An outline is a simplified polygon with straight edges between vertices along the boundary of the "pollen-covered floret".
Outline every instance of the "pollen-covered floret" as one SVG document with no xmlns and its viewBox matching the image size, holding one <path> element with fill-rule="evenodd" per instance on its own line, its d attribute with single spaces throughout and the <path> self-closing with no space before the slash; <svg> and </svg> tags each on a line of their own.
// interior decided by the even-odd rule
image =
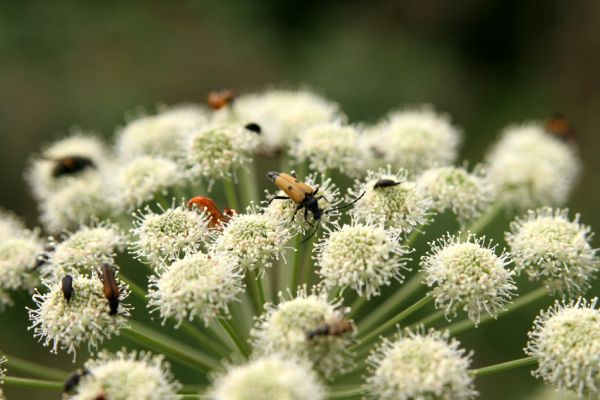
<svg viewBox="0 0 600 400">
<path fill-rule="evenodd" d="M 112 191 L 112 200 L 114 204 L 119 210 L 132 211 L 137 208 L 161 195 L 167 195 L 170 189 L 183 184 L 185 177 L 181 168 L 175 161 L 159 156 L 143 156 L 138 158 L 134 159 L 119 167 L 115 173 L 114 184 Z"/>
<path fill-rule="evenodd" d="M 216 253 L 231 257 L 232 261 L 244 269 L 253 270 L 258 268 L 261 272 L 272 266 L 273 261 L 279 258 L 282 254 L 286 243 L 291 237 L 291 231 L 276 219 L 264 213 L 250 212 L 246 214 L 235 214 L 226 224 L 222 232 L 216 238 L 211 250 Z"/>
<path fill-rule="evenodd" d="M 76 131 L 67 137 L 53 143 L 43 150 L 41 156 L 33 157 L 25 173 L 25 177 L 35 198 L 39 201 L 45 201 L 48 196 L 77 181 L 85 181 L 98 174 L 110 158 L 108 150 L 100 138 L 92 134 Z M 62 176 L 54 176 L 53 172 L 56 165 L 56 160 L 72 156 L 85 157 L 93 164 L 76 173 Z"/>
<path fill-rule="evenodd" d="M 393 173 L 389 167 L 375 171 L 369 171 L 365 180 L 356 182 L 354 187 L 350 192 L 354 199 L 364 193 L 361 199 L 356 202 L 349 212 L 359 221 L 369 221 L 382 224 L 387 228 L 394 229 L 402 233 L 410 233 L 419 227 L 428 223 L 431 205 L 431 199 L 422 193 L 415 183 L 407 180 L 405 171 Z M 381 180 L 399 183 L 390 186 L 376 187 Z"/>
<path fill-rule="evenodd" d="M 71 400 L 87 400 L 103 398 L 111 400 L 159 400 L 176 399 L 181 384 L 175 380 L 170 370 L 170 365 L 165 361 L 163 355 L 154 355 L 144 352 L 128 351 L 122 349 L 115 354 L 111 354 L 105 351 L 100 352 L 95 359 L 87 360 L 84 367 L 90 372 L 81 378 L 74 393 L 67 398 Z"/>
<path fill-rule="evenodd" d="M 123 159 L 129 159 L 147 155 L 154 156 L 160 156 L 175 159 L 182 153 L 182 148 L 185 138 L 192 130 L 200 128 L 207 124 L 208 118 L 207 111 L 197 105 L 181 105 L 167 108 L 155 115 L 143 116 L 131 121 L 119 132 L 116 145 L 118 155 Z"/>
<path fill-rule="evenodd" d="M 420 190 L 433 201 L 433 209 L 440 213 L 449 210 L 456 215 L 458 220 L 462 226 L 475 219 L 490 207 L 494 199 L 494 192 L 493 187 L 480 168 L 476 168 L 471 174 L 463 167 L 446 166 L 428 169 L 418 178 L 417 183 Z"/>
<path fill-rule="evenodd" d="M 24 222 L 12 212 L 4 209 L 0 208 L 0 241 L 9 238 L 16 236 L 19 236 L 25 232 L 26 232 L 26 228 Z"/>
<path fill-rule="evenodd" d="M 110 309 L 108 301 L 103 294 L 103 284 L 99 276 L 94 272 L 91 276 L 73 275 L 72 285 L 73 293 L 70 300 L 66 299 L 62 289 L 62 277 L 44 282 L 46 289 L 36 292 L 33 297 L 35 308 L 29 309 L 30 329 L 34 329 L 34 336 L 43 342 L 44 346 L 51 346 L 51 352 L 57 353 L 60 349 L 75 354 L 77 348 L 83 343 L 87 343 L 88 349 L 93 350 L 98 348 L 104 340 L 118 334 L 121 329 L 127 326 L 127 319 L 130 315 L 131 306 L 122 301 L 130 294 L 127 286 L 119 281 L 117 276 L 117 283 L 120 289 L 118 309 L 116 315 L 109 315 Z"/>
<path fill-rule="evenodd" d="M 426 333 L 416 332 L 406 330 L 391 341 L 386 339 L 372 352 L 367 361 L 370 366 L 370 374 L 366 379 L 367 388 L 373 398 L 381 400 L 431 400 L 435 399 L 454 400 L 470 399 L 476 397 L 477 393 L 474 389 L 473 380 L 468 371 L 471 361 L 471 354 L 460 348 L 460 343 L 454 339 L 450 339 L 448 333 L 443 333 L 432 330 Z"/>
<path fill-rule="evenodd" d="M 310 338 L 308 333 L 328 323 L 338 321 L 343 318 L 347 310 L 339 309 L 339 303 L 328 301 L 325 293 L 307 293 L 305 288 L 300 288 L 295 298 L 287 299 L 282 296 L 278 305 L 268 304 L 266 312 L 261 315 L 251 333 L 252 341 L 255 351 L 259 354 L 280 354 L 286 357 L 296 357 L 310 361 L 314 368 L 328 377 L 337 372 L 345 370 L 351 363 L 348 347 L 353 343 L 354 331 L 339 335 L 327 335 Z"/>
<path fill-rule="evenodd" d="M 153 310 L 158 310 L 163 321 L 169 318 L 174 318 L 178 325 L 185 319 L 192 320 L 197 317 L 203 320 L 207 325 L 214 318 L 221 314 L 228 315 L 228 305 L 243 289 L 241 270 L 232 262 L 224 257 L 199 253 L 195 253 L 174 262 L 165 268 L 158 274 L 150 277 L 149 288 L 149 307 Z"/>
<path fill-rule="evenodd" d="M 462 133 L 459 129 L 452 125 L 448 116 L 437 112 L 430 106 L 425 105 L 420 107 L 407 109 L 391 113 L 386 119 L 371 130 L 370 136 L 377 139 L 371 141 L 374 151 L 381 156 L 384 162 L 391 164 L 395 168 L 404 168 L 413 176 L 425 170 L 437 166 L 451 165 L 456 159 L 462 138 Z"/>
<path fill-rule="evenodd" d="M 215 179 L 232 177 L 235 170 L 249 163 L 258 141 L 256 133 L 246 129 L 241 125 L 233 124 L 231 125 L 210 125 L 195 130 L 188 136 L 184 145 L 183 161 L 191 178 L 205 178 L 211 181 Z"/>
<path fill-rule="evenodd" d="M 5 294 L 0 296 L 0 309 L 7 305 L 13 305 L 7 292 L 19 290 L 32 290 L 38 283 L 37 272 L 35 269 L 38 258 L 44 251 L 44 246 L 34 233 L 24 231 L 21 236 L 17 236 L 0 241 L 0 292 Z"/>
<path fill-rule="evenodd" d="M 163 209 L 161 213 L 155 213 L 148 207 L 137 214 L 134 223 L 134 227 L 131 231 L 133 235 L 130 245 L 133 254 L 139 259 L 156 267 L 169 260 L 174 260 L 186 254 L 194 253 L 203 247 L 209 235 L 208 218 L 205 214 L 194 210 L 190 210 L 184 205 Z"/>
<path fill-rule="evenodd" d="M 549 309 L 541 312 L 534 322 L 534 327 L 529 333 L 529 339 L 525 352 L 537 359 L 538 367 L 533 374 L 559 389 L 573 391 L 582 397 L 595 398 L 600 395 L 600 311 L 597 307 L 597 297 L 589 301 L 580 298 L 575 301 L 559 303 L 558 301 Z"/>
<path fill-rule="evenodd" d="M 320 268 L 318 272 L 326 287 L 349 287 L 368 299 L 379 294 L 382 286 L 390 284 L 392 279 L 402 282 L 404 278 L 403 271 L 410 269 L 405 266 L 408 259 L 406 255 L 411 251 L 405 246 L 401 245 L 397 232 L 391 230 L 387 230 L 380 225 L 356 223 L 349 225 L 344 225 L 340 230 L 330 231 L 328 236 L 316 245 L 316 263 Z"/>
<path fill-rule="evenodd" d="M 477 238 L 473 235 L 469 235 L 466 239 L 462 240 L 459 235 L 453 236 L 448 234 L 437 241 L 432 243 L 430 251 L 421 259 L 421 268 L 425 275 L 425 282 L 428 286 L 433 288 L 429 293 L 435 300 L 436 307 L 444 309 L 447 318 L 456 316 L 458 309 L 466 312 L 469 318 L 477 324 L 482 313 L 487 313 L 494 317 L 503 309 L 512 296 L 516 287 L 513 280 L 513 272 L 506 268 L 509 263 L 508 254 L 504 252 L 499 256 L 495 252 L 496 247 L 485 243 L 485 237 Z"/>
<path fill-rule="evenodd" d="M 535 211 L 529 210 L 526 216 L 517 219 L 511 223 L 511 231 L 506 233 L 506 240 L 510 247 L 517 272 L 525 272 L 532 280 L 542 280 L 547 288 L 552 292 L 571 295 L 581 294 L 589 289 L 600 265 L 600 261 L 597 255 L 597 249 L 592 248 L 591 244 L 592 234 L 589 226 L 584 225 L 579 222 L 579 215 L 576 215 L 573 221 L 569 220 L 567 209 L 553 209 L 547 207 Z"/>
<path fill-rule="evenodd" d="M 103 263 L 112 264 L 117 251 L 123 250 L 124 244 L 124 237 L 116 225 L 104 223 L 81 226 L 77 231 L 63 234 L 62 241 L 57 242 L 51 239 L 49 249 L 44 256 L 47 261 L 42 268 L 42 274 L 47 276 L 60 277 L 78 272 L 88 274 L 95 270 Z"/>
<path fill-rule="evenodd" d="M 281 90 L 275 89 L 260 93 L 241 96 L 234 101 L 232 114 L 243 123 L 254 122 L 259 124 L 262 129 L 259 148 L 261 152 L 271 154 L 284 148 L 305 129 L 315 125 L 341 120 L 343 116 L 338 105 L 312 92 L 305 90 Z"/>
<path fill-rule="evenodd" d="M 306 210 L 306 220 L 304 216 L 305 210 L 296 211 L 298 205 L 290 199 L 278 199 L 268 200 L 275 196 L 288 196 L 281 190 L 274 194 L 267 193 L 266 197 L 269 202 L 263 210 L 266 214 L 276 219 L 286 226 L 295 234 L 299 232 L 306 232 L 315 229 L 315 224 L 318 223 L 324 227 L 335 222 L 335 218 L 341 213 L 332 210 L 341 205 L 340 191 L 330 178 L 323 179 L 323 175 L 311 174 L 305 178 L 304 183 L 308 185 L 314 189 L 318 188 L 317 199 L 319 207 L 324 210 L 319 221 L 316 221 L 312 213 Z"/>
<path fill-rule="evenodd" d="M 290 152 L 299 163 L 308 160 L 310 168 L 324 174 L 329 170 L 338 170 L 350 176 L 360 175 L 365 170 L 367 153 L 359 143 L 360 132 L 356 127 L 345 125 L 338 122 L 312 126 L 301 133 L 293 143 Z"/>
<path fill-rule="evenodd" d="M 47 231 L 54 233 L 59 233 L 65 230 L 76 229 L 82 224 L 88 224 L 95 220 L 103 220 L 112 214 L 112 209 L 107 197 L 108 192 L 105 182 L 98 176 L 94 176 L 87 179 L 79 179 L 53 193 L 46 198 L 39 202 L 40 215 L 40 219 Z"/>
<path fill-rule="evenodd" d="M 580 170 L 580 161 L 573 146 L 545 132 L 542 126 L 537 123 L 526 123 L 518 126 L 510 126 L 504 130 L 501 137 L 488 154 L 486 158 L 486 169 L 500 199 L 506 206 L 519 209 L 525 209 L 543 206 L 558 206 L 565 203 L 575 184 Z"/>
<path fill-rule="evenodd" d="M 257 399 L 266 400 L 320 400 L 325 399 L 325 389 L 317 375 L 306 362 L 287 358 L 276 354 L 254 359 L 243 365 L 230 366 L 226 372 L 216 378 L 209 393 L 208 398 L 212 400 L 253 400 Z"/>
</svg>

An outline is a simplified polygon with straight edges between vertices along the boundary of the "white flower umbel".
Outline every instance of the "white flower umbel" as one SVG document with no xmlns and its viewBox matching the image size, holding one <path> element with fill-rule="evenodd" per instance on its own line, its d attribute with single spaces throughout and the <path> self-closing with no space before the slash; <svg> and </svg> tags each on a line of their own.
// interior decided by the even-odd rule
<svg viewBox="0 0 600 400">
<path fill-rule="evenodd" d="M 36 308 L 29 309 L 30 329 L 34 329 L 34 336 L 43 342 L 44 346 L 50 346 L 52 352 L 56 353 L 60 350 L 65 350 L 75 356 L 76 349 L 83 343 L 87 343 L 88 349 L 93 350 L 98 348 L 104 340 L 118 334 L 121 329 L 127 326 L 127 319 L 130 315 L 131 306 L 122 302 L 129 295 L 129 288 L 116 277 L 120 290 L 117 314 L 109 315 L 110 309 L 108 301 L 103 294 L 103 284 L 95 271 L 91 276 L 73 275 L 72 287 L 73 291 L 72 297 L 67 301 L 62 290 L 61 278 L 44 282 L 47 289 L 40 292 L 36 291 L 33 297 Z"/>
<path fill-rule="evenodd" d="M 404 279 L 403 270 L 410 270 L 406 266 L 407 260 L 406 256 L 411 251 L 405 246 L 401 245 L 398 233 L 391 230 L 387 230 L 380 225 L 356 223 L 345 225 L 339 230 L 330 231 L 328 236 L 319 242 L 316 247 L 316 263 L 320 268 L 318 272 L 326 287 L 349 287 L 368 299 L 372 296 L 379 296 L 381 287 L 390 284 L 393 278 L 402 283 Z"/>
<path fill-rule="evenodd" d="M 166 267 L 158 274 L 150 277 L 148 294 L 149 300 L 148 306 L 154 311 L 158 310 L 164 323 L 168 318 L 174 318 L 179 326 L 184 319 L 192 320 L 197 317 L 203 320 L 207 326 L 211 320 L 221 314 L 228 314 L 228 305 L 243 289 L 241 270 L 231 261 L 221 256 L 196 253 L 187 256 Z"/>
<path fill-rule="evenodd" d="M 296 298 L 286 299 L 280 294 L 281 299 L 278 305 L 268 304 L 267 311 L 260 316 L 255 326 L 251 331 L 251 338 L 255 351 L 259 354 L 280 354 L 286 357 L 296 357 L 310 361 L 314 368 L 328 377 L 335 372 L 344 371 L 351 363 L 348 347 L 354 342 L 354 331 L 336 336 L 319 336 L 309 339 L 308 333 L 332 321 L 339 321 L 344 315 L 347 310 L 339 310 L 339 303 L 329 301 L 325 293 L 314 293 L 308 294 L 305 287 L 299 289 Z"/>
<path fill-rule="evenodd" d="M 525 209 L 543 206 L 558 206 L 565 203 L 575 184 L 580 170 L 580 161 L 573 146 L 552 135 L 548 134 L 540 124 L 534 123 L 526 123 L 521 125 L 507 127 L 503 132 L 500 139 L 489 152 L 486 158 L 488 176 L 495 187 L 500 200 L 507 206 L 519 209 Z"/>
<path fill-rule="evenodd" d="M 137 213 L 134 222 L 134 227 L 131 231 L 133 235 L 130 244 L 132 253 L 139 259 L 156 267 L 169 260 L 174 260 L 186 254 L 194 253 L 203 247 L 209 235 L 208 216 L 195 210 L 190 210 L 183 204 L 179 206 L 162 209 L 162 213 L 155 213 L 148 207 Z"/>
<path fill-rule="evenodd" d="M 325 400 L 325 389 L 317 375 L 306 362 L 287 358 L 280 355 L 275 354 L 252 360 L 245 364 L 236 366 L 230 366 L 226 372 L 216 378 L 208 395 L 211 400 L 303 400 Z"/>
<path fill-rule="evenodd" d="M 582 294 L 590 287 L 600 265 L 600 260 L 597 254 L 597 249 L 592 248 L 591 242 L 593 235 L 589 227 L 580 223 L 578 213 L 572 221 L 568 218 L 568 210 L 546 208 L 534 211 L 530 210 L 527 214 L 511 223 L 511 231 L 506 233 L 506 240 L 510 248 L 517 272 L 524 272 L 533 280 L 542 280 L 549 291 L 563 294 L 574 295 Z"/>
<path fill-rule="evenodd" d="M 0 241 L 0 291 L 3 291 L 8 300 L 8 291 L 25 290 L 31 291 L 38 283 L 37 272 L 35 269 L 38 258 L 44 251 L 44 246 L 40 240 L 32 233 L 27 234 L 23 233 L 22 235 L 10 238 Z M 10 300 L 7 305 L 11 304 Z"/>
<path fill-rule="evenodd" d="M 76 400 L 87 400 L 103 398 L 113 400 L 165 400 L 178 398 L 177 394 L 181 387 L 180 383 L 175 380 L 170 370 L 170 365 L 164 361 L 163 355 L 154 355 L 144 352 L 127 351 L 123 349 L 114 354 L 104 351 L 100 352 L 95 359 L 89 360 L 85 363 L 85 368 L 90 372 L 80 379 L 74 394 L 70 395 L 67 399 Z"/>
<path fill-rule="evenodd" d="M 143 156 L 132 160 L 121 166 L 117 170 L 114 177 L 115 181 L 112 191 L 112 201 L 119 210 L 132 211 L 146 203 L 152 201 L 157 195 L 167 195 L 170 189 L 183 184 L 185 177 L 181 167 L 176 162 L 164 157 L 156 156 Z"/>
<path fill-rule="evenodd" d="M 55 233 L 70 229 L 76 229 L 82 224 L 90 223 L 94 220 L 103 220 L 112 213 L 111 205 L 107 199 L 107 186 L 99 176 L 94 176 L 87 179 L 79 179 L 53 193 L 46 198 L 39 202 L 40 215 L 40 219 L 45 228 L 50 232 Z"/>
<path fill-rule="evenodd" d="M 477 324 L 482 313 L 487 313 L 494 317 L 504 308 L 511 298 L 516 287 L 513 280 L 513 272 L 506 268 L 509 263 L 509 255 L 503 251 L 499 257 L 495 251 L 497 246 L 485 243 L 485 237 L 477 238 L 473 235 L 469 235 L 466 239 L 462 240 L 459 235 L 453 236 L 449 234 L 432 243 L 430 251 L 422 257 L 420 265 L 425 275 L 425 282 L 428 286 L 433 288 L 429 293 L 435 300 L 436 307 L 444 309 L 447 318 L 456 316 L 458 310 L 464 310 L 470 319 Z"/>
<path fill-rule="evenodd" d="M 81 226 L 79 230 L 63 234 L 61 242 L 50 241 L 50 250 L 43 256 L 47 261 L 42 267 L 42 275 L 60 278 L 66 274 L 72 274 L 78 272 L 86 274 L 96 271 L 101 264 L 106 263 L 112 264 L 117 251 L 123 250 L 125 239 L 116 225 L 108 223 Z"/>
<path fill-rule="evenodd" d="M 529 339 L 525 352 L 537 359 L 538 367 L 534 372 L 535 376 L 540 377 L 547 383 L 561 389 L 576 392 L 580 397 L 597 398 L 600 394 L 600 311 L 597 307 L 597 297 L 589 301 L 580 298 L 568 303 L 556 303 L 546 311 L 542 311 L 535 320 L 533 329 L 529 333 Z"/>
<path fill-rule="evenodd" d="M 26 228 L 24 222 L 12 212 L 4 209 L 0 208 L 0 241 L 17 236 L 19 236 L 26 232 Z"/>
<path fill-rule="evenodd" d="M 312 126 L 301 133 L 293 143 L 290 152 L 299 163 L 308 160 L 311 168 L 323 174 L 330 170 L 337 170 L 350 176 L 360 175 L 365 170 L 367 154 L 359 142 L 360 131 L 355 127 L 335 122 Z"/>
<path fill-rule="evenodd" d="M 194 130 L 187 138 L 184 147 L 183 161 L 187 167 L 187 171 L 191 178 L 207 178 L 210 182 L 220 178 L 230 178 L 235 170 L 249 163 L 258 141 L 257 134 L 241 125 L 213 125 Z"/>
<path fill-rule="evenodd" d="M 199 106 L 191 105 L 181 105 L 165 109 L 156 115 L 145 116 L 132 120 L 118 134 L 116 146 L 118 155 L 123 159 L 131 159 L 146 155 L 155 156 L 161 156 L 173 159 L 177 158 L 182 152 L 183 143 L 186 137 L 192 130 L 200 128 L 207 124 L 208 118 L 207 111 Z"/>
<path fill-rule="evenodd" d="M 261 135 L 260 152 L 271 154 L 283 149 L 306 128 L 316 125 L 344 119 L 338 105 L 312 92 L 304 90 L 268 90 L 261 93 L 241 96 L 235 100 L 232 112 L 235 118 L 243 123 L 254 122 L 259 124 L 262 129 Z"/>
<path fill-rule="evenodd" d="M 449 210 L 455 214 L 460 224 L 464 226 L 481 215 L 484 211 L 488 210 L 494 200 L 494 192 L 493 187 L 480 168 L 477 168 L 470 174 L 465 167 L 458 167 L 448 166 L 428 169 L 418 178 L 417 183 L 420 190 L 433 201 L 433 209 L 440 213 Z"/>
<path fill-rule="evenodd" d="M 364 181 L 358 181 L 350 192 L 354 199 L 364 193 L 363 197 L 355 203 L 349 212 L 359 221 L 371 221 L 382 224 L 387 228 L 395 229 L 403 233 L 409 233 L 429 222 L 431 199 L 423 194 L 414 182 L 408 181 L 404 171 L 392 173 L 390 167 L 376 171 L 369 171 Z M 400 184 L 386 187 L 374 187 L 381 180 L 387 180 Z"/>
<path fill-rule="evenodd" d="M 431 400 L 435 399 L 454 400 L 470 399 L 476 397 L 477 393 L 474 389 L 473 380 L 468 371 L 472 355 L 459 347 L 460 343 L 454 339 L 450 339 L 448 333 L 443 333 L 432 330 L 426 333 L 416 332 L 406 330 L 391 341 L 384 338 L 382 343 L 371 353 L 367 360 L 370 367 L 370 374 L 366 379 L 367 388 L 373 398 L 381 400 Z"/>
<path fill-rule="evenodd" d="M 374 138 L 371 142 L 374 151 L 382 156 L 383 160 L 396 168 L 404 168 L 413 176 L 431 167 L 451 165 L 456 159 L 462 138 L 462 132 L 450 123 L 450 119 L 447 115 L 438 113 L 430 106 L 425 105 L 417 108 L 412 108 L 394 112 L 387 116 L 385 120 L 372 129 L 370 135 Z"/>
<path fill-rule="evenodd" d="M 291 231 L 276 219 L 264 213 L 250 212 L 246 214 L 235 214 L 233 218 L 226 223 L 222 232 L 218 234 L 212 247 L 212 251 L 230 257 L 233 261 L 244 269 L 253 270 L 258 268 L 262 272 L 267 268 L 271 267 L 273 262 L 283 253 L 285 245 L 291 237 Z"/>
<path fill-rule="evenodd" d="M 316 224 L 319 222 L 322 227 L 333 224 L 336 217 L 340 215 L 339 211 L 328 211 L 340 206 L 341 202 L 340 191 L 330 178 L 323 180 L 323 175 L 311 174 L 305 178 L 304 182 L 315 190 L 318 186 L 318 206 L 325 211 L 322 215 L 320 221 L 315 221 L 313 214 L 306 210 L 306 220 L 304 216 L 305 210 L 295 211 L 298 205 L 290 199 L 275 199 L 265 206 L 264 211 L 266 214 L 276 219 L 286 226 L 295 234 L 298 232 L 306 232 L 316 228 Z M 283 191 L 279 191 L 274 194 L 266 193 L 267 202 L 274 196 L 287 196 Z"/>
<path fill-rule="evenodd" d="M 25 173 L 25 177 L 35 198 L 39 201 L 45 201 L 48 196 L 66 186 L 68 186 L 75 181 L 82 181 L 87 180 L 96 175 L 107 163 L 110 157 L 105 144 L 101 141 L 99 137 L 92 134 L 78 131 L 69 136 L 53 143 L 41 151 L 41 156 L 36 156 L 31 159 L 28 168 Z M 53 173 L 56 164 L 55 160 L 75 156 L 89 158 L 93 165 L 83 169 L 77 173 L 55 177 Z"/>
</svg>

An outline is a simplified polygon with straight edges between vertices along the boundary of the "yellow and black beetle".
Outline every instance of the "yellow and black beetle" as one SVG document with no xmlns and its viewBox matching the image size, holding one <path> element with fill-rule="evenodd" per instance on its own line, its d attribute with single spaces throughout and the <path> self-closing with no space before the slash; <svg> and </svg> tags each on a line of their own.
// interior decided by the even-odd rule
<svg viewBox="0 0 600 400">
<path fill-rule="evenodd" d="M 308 219 L 308 212 L 312 212 L 313 219 L 317 221 L 317 226 L 313 231 L 304 241 L 310 239 L 314 234 L 318 228 L 323 214 L 345 208 L 350 206 L 362 198 L 364 193 L 349 203 L 338 207 L 325 210 L 321 208 L 318 201 L 324 199 L 329 202 L 324 195 L 317 196 L 320 187 L 316 186 L 314 189 L 309 185 L 299 180 L 294 171 L 289 174 L 273 171 L 267 173 L 267 177 L 275 183 L 275 185 L 285 192 L 287 196 L 274 196 L 269 200 L 269 204 L 274 200 L 280 200 L 291 199 L 297 205 L 292 218 L 293 221 L 298 211 L 304 208 L 304 219 L 312 228 L 313 224 Z"/>
</svg>

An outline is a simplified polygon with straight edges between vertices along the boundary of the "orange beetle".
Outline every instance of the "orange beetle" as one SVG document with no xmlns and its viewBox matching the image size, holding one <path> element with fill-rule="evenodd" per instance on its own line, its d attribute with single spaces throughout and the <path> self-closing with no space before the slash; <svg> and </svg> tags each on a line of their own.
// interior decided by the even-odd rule
<svg viewBox="0 0 600 400">
<path fill-rule="evenodd" d="M 546 131 L 564 140 L 571 141 L 577 140 L 574 129 L 570 121 L 565 117 L 559 113 L 555 113 L 554 115 L 546 120 L 545 127 Z"/>
<path fill-rule="evenodd" d="M 214 110 L 218 110 L 226 106 L 230 105 L 233 101 L 236 95 L 234 91 L 227 89 L 217 91 L 213 91 L 208 94 L 207 100 L 208 106 Z"/>
<path fill-rule="evenodd" d="M 353 331 L 353 327 L 352 323 L 348 320 L 344 318 L 334 318 L 311 330 L 306 333 L 308 341 L 320 336 L 341 336 L 345 334 Z"/>
<path fill-rule="evenodd" d="M 222 214 L 215 202 L 211 198 L 202 196 L 197 196 L 190 199 L 187 204 L 189 209 L 195 208 L 201 211 L 205 212 L 210 216 L 209 227 L 212 228 L 218 228 L 222 225 L 220 224 L 228 222 L 236 213 L 235 209 L 226 208 L 225 207 Z"/>
</svg>

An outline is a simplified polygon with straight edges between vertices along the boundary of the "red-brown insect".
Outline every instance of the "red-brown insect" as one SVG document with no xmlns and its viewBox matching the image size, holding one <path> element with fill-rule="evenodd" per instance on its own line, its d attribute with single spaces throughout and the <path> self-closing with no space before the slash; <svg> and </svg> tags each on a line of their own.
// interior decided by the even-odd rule
<svg viewBox="0 0 600 400">
<path fill-rule="evenodd" d="M 570 121 L 565 117 L 559 113 L 555 113 L 554 115 L 546 120 L 545 127 L 546 131 L 564 140 L 569 141 L 576 141 L 576 136 L 575 131 Z"/>
<path fill-rule="evenodd" d="M 218 110 L 226 106 L 230 105 L 233 101 L 236 95 L 234 91 L 227 89 L 219 91 L 213 91 L 209 93 L 207 98 L 207 102 L 210 108 L 214 110 Z"/>
<path fill-rule="evenodd" d="M 318 336 L 339 336 L 353 331 L 353 327 L 352 323 L 348 320 L 343 318 L 336 318 L 328 321 L 314 329 L 307 332 L 307 339 L 311 340 Z"/>
<path fill-rule="evenodd" d="M 235 210 L 228 208 L 224 208 L 222 214 L 215 202 L 211 198 L 202 196 L 196 196 L 189 200 L 187 204 L 189 209 L 195 208 L 208 214 L 210 218 L 209 225 L 210 228 L 220 228 L 222 224 L 227 222 L 236 214 Z"/>
<path fill-rule="evenodd" d="M 108 301 L 110 309 L 109 315 L 115 315 L 118 311 L 120 290 L 115 277 L 115 273 L 112 267 L 109 264 L 105 263 L 101 265 L 101 273 L 100 278 L 103 284 L 103 292 L 104 296 Z"/>
</svg>

